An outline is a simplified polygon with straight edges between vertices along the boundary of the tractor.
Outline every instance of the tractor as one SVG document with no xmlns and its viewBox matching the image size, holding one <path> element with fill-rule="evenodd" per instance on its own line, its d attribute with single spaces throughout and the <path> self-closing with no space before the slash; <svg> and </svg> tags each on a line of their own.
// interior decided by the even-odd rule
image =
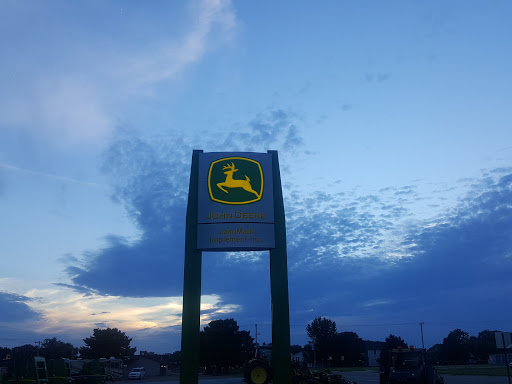
<svg viewBox="0 0 512 384">
<path fill-rule="evenodd" d="M 272 382 L 273 376 L 271 364 L 272 349 L 271 345 L 256 346 L 255 357 L 246 364 L 244 371 L 244 381 L 248 384 L 266 384 Z M 293 362 L 291 374 L 293 384 L 321 384 L 325 383 L 334 384 L 356 384 L 349 381 L 339 375 L 323 371 L 314 373 L 310 371 L 305 363 Z"/>
</svg>

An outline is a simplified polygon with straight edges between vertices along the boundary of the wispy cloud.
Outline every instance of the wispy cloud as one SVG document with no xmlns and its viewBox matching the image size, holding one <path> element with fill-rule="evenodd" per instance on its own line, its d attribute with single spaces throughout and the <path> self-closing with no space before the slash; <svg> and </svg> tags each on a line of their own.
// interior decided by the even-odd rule
<svg viewBox="0 0 512 384">
<path fill-rule="evenodd" d="M 215 46 L 213 35 L 217 36 L 223 41 L 229 40 L 230 36 L 236 25 L 236 17 L 229 0 L 200 0 L 190 5 L 188 30 L 183 37 L 169 42 L 163 42 L 151 47 L 151 52 L 144 52 L 147 54 L 129 58 L 126 62 L 132 64 L 122 70 L 122 77 L 132 82 L 130 87 L 134 87 L 134 91 L 143 87 L 154 84 L 163 80 L 171 79 L 183 72 L 186 68 L 200 60 L 209 51 Z"/>
<path fill-rule="evenodd" d="M 57 175 L 49 173 L 41 172 L 22 168 L 8 164 L 4 164 L 0 163 L 0 168 L 8 171 L 17 172 L 28 174 L 36 176 L 40 176 L 46 178 L 53 179 L 57 181 L 61 181 L 70 183 L 79 184 L 92 187 L 100 187 L 100 185 L 96 183 L 84 181 L 64 176 Z"/>
<path fill-rule="evenodd" d="M 101 17 L 117 17 L 118 9 L 114 10 L 107 4 L 83 4 L 72 9 L 71 13 L 57 20 L 60 12 L 70 12 L 56 6 L 54 14 L 39 18 L 38 23 L 48 23 L 52 26 L 41 31 L 48 52 L 40 53 L 40 43 L 28 40 L 23 50 L 13 50 L 11 55 L 19 60 L 8 60 L 3 63 L 4 73 L 18 73 L 18 62 L 38 62 L 37 70 L 32 68 L 16 81 L 6 78 L 0 91 L 0 126 L 10 130 L 23 130 L 39 140 L 65 148 L 71 145 L 97 144 L 105 145 L 123 113 L 123 109 L 140 98 L 153 94 L 153 87 L 164 81 L 177 78 L 191 65 L 198 62 L 209 52 L 218 48 L 228 41 L 236 26 L 236 18 L 229 0 L 200 0 L 189 5 L 186 17 L 189 21 L 179 31 L 164 29 L 158 41 L 150 41 L 137 49 L 128 49 L 119 41 L 114 50 L 110 43 L 110 31 L 97 30 L 91 37 L 90 25 L 79 21 L 74 12 L 93 12 Z M 44 12 L 38 5 L 26 3 L 22 6 L 12 7 L 11 12 L 24 16 Z M 160 11 L 172 13 L 179 4 L 169 4 Z M 77 37 L 64 42 L 60 37 L 71 32 Z M 119 21 L 119 27 L 126 27 L 127 21 Z M 76 18 L 77 23 L 66 22 Z M 52 55 L 54 49 L 59 52 Z"/>
</svg>

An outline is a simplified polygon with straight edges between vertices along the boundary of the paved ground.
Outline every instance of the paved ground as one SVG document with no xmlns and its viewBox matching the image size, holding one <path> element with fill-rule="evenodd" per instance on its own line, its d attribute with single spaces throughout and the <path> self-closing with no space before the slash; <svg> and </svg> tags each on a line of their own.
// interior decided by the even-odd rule
<svg viewBox="0 0 512 384">
<path fill-rule="evenodd" d="M 508 384 L 508 378 L 503 376 L 498 377 L 488 376 L 467 376 L 443 375 L 445 384 Z M 372 371 L 356 371 L 352 372 L 344 372 L 343 376 L 349 380 L 357 382 L 357 384 L 379 384 L 379 376 L 378 372 Z M 245 384 L 242 378 L 238 377 L 214 376 L 208 376 L 200 375 L 199 380 L 201 384 Z M 164 382 L 175 383 L 179 383 L 179 375 L 172 375 L 174 376 L 158 377 L 150 377 L 143 380 L 120 381 L 116 381 L 115 384 L 163 384 Z"/>
<path fill-rule="evenodd" d="M 508 384 L 508 378 L 504 376 L 494 377 L 496 376 L 470 376 L 448 375 L 443 375 L 444 381 L 445 384 Z M 348 379 L 357 382 L 357 384 L 379 384 L 379 372 L 363 371 L 355 372 L 344 372 L 343 376 Z"/>
<path fill-rule="evenodd" d="M 142 380 L 125 380 L 115 381 L 114 384 L 164 384 L 165 382 L 172 383 L 179 383 L 179 375 L 178 374 L 170 376 L 149 377 Z M 246 384 L 241 377 L 214 376 L 199 375 L 199 381 L 203 384 Z"/>
</svg>

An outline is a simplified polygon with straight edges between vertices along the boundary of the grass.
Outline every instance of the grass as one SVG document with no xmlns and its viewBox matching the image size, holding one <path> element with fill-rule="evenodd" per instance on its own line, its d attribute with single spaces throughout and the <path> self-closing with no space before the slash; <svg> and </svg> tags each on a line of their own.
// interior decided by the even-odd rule
<svg viewBox="0 0 512 384">
<path fill-rule="evenodd" d="M 379 367 L 331 367 L 333 368 L 328 368 L 332 371 L 348 372 L 357 371 L 372 371 L 379 372 Z"/>
<path fill-rule="evenodd" d="M 506 366 L 500 365 L 501 366 L 483 364 L 485 365 L 435 365 L 437 372 L 441 375 L 459 375 L 482 376 L 507 376 L 507 371 Z M 379 372 L 379 367 L 330 367 L 331 371 L 345 372 L 360 371 L 370 371 Z M 243 369 L 231 369 L 229 376 L 242 377 L 243 375 Z M 510 371 L 512 376 L 512 368 Z"/>
<path fill-rule="evenodd" d="M 506 366 L 500 365 L 443 365 L 439 366 L 435 366 L 439 374 L 464 375 L 487 376 L 507 376 L 507 370 Z"/>
</svg>

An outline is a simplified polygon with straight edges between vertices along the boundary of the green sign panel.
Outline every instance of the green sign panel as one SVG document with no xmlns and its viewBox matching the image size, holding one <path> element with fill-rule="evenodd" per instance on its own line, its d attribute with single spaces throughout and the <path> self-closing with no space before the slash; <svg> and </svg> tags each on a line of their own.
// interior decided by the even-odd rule
<svg viewBox="0 0 512 384">
<path fill-rule="evenodd" d="M 199 153 L 198 204 L 198 227 L 197 248 L 206 251 L 232 251 L 265 250 L 271 249 L 275 247 L 274 222 L 274 203 L 272 172 L 272 158 L 270 153 L 244 153 Z"/>
<path fill-rule="evenodd" d="M 264 187 L 264 180 L 263 171 L 259 162 L 255 160 L 242 157 L 227 157 L 211 162 L 208 174 L 208 189 L 211 200 L 222 204 L 239 205 L 252 203 L 261 200 Z"/>
</svg>

